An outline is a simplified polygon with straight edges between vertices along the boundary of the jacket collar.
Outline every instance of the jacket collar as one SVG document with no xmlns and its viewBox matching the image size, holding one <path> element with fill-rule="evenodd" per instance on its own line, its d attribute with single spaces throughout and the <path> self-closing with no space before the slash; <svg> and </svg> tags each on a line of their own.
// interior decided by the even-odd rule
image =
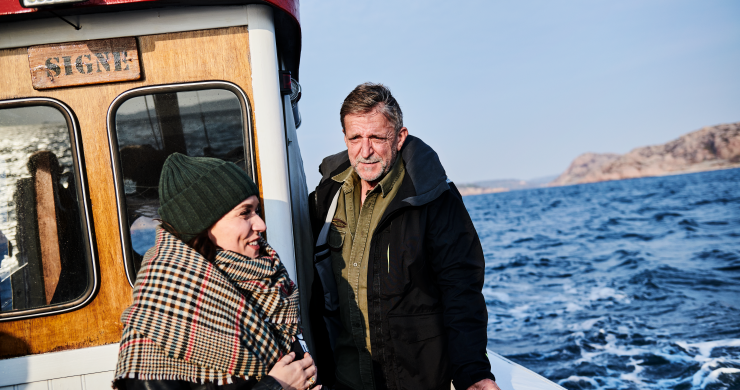
<svg viewBox="0 0 740 390">
<path fill-rule="evenodd" d="M 449 188 L 445 171 L 436 152 L 419 138 L 409 134 L 401 151 L 401 157 L 405 165 L 406 177 L 403 182 L 410 181 L 411 186 L 403 185 L 402 190 L 395 196 L 400 197 L 402 202 L 412 206 L 420 206 L 433 201 Z M 319 168 L 322 177 L 319 186 L 333 182 L 332 177 L 341 173 L 351 166 L 346 150 L 324 158 Z"/>
</svg>

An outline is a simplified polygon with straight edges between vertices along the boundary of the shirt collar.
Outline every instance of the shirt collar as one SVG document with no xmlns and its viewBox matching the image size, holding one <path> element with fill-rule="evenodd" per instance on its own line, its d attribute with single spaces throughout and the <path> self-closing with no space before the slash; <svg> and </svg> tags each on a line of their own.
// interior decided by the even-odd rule
<svg viewBox="0 0 740 390">
<path fill-rule="evenodd" d="M 371 192 L 374 191 L 381 191 L 383 198 L 393 189 L 401 173 L 404 169 L 404 164 L 400 155 L 397 155 L 397 159 L 392 168 Z M 342 188 L 345 193 L 353 192 L 355 186 L 361 180 L 352 166 L 351 166 L 344 171 L 332 177 L 332 180 L 341 183 L 343 183 Z"/>
</svg>

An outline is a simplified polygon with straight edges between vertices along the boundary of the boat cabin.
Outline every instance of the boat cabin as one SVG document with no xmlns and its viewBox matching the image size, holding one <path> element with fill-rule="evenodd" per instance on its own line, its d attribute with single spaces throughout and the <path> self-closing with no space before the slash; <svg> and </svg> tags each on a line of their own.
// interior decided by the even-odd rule
<svg viewBox="0 0 740 390">
<path fill-rule="evenodd" d="M 119 314 L 131 303 L 132 286 L 144 252 L 154 244 L 154 231 L 157 221 L 159 171 L 170 153 L 215 157 L 235 162 L 259 184 L 268 240 L 281 256 L 297 285 L 311 283 L 295 266 L 295 257 L 303 251 L 311 258 L 311 238 L 308 223 L 306 182 L 295 132 L 300 123 L 299 65 L 301 41 L 297 0 L 240 1 L 54 0 L 0 0 L 0 141 L 0 389 L 101 389 L 110 388 L 122 327 Z"/>
</svg>

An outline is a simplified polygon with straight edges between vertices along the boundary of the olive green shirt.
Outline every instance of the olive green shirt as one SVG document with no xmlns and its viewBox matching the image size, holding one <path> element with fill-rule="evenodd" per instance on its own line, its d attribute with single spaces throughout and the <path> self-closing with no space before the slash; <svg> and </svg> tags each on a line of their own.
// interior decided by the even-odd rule
<svg viewBox="0 0 740 390">
<path fill-rule="evenodd" d="M 387 207 L 396 194 L 405 174 L 404 164 L 399 155 L 391 171 L 369 192 L 363 205 L 361 201 L 361 180 L 352 167 L 333 177 L 335 181 L 342 183 L 341 191 L 327 240 L 331 250 L 331 260 L 338 291 L 341 321 L 344 328 L 337 338 L 335 347 L 336 375 L 339 382 L 354 389 L 373 390 L 374 386 L 368 318 L 367 285 L 368 263 L 371 238 Z"/>
</svg>

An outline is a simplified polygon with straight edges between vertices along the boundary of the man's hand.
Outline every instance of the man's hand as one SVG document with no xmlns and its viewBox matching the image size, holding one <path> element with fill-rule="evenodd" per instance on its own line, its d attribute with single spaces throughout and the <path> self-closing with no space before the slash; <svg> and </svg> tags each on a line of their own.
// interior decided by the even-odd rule
<svg viewBox="0 0 740 390">
<path fill-rule="evenodd" d="M 469 387 L 467 390 L 500 390 L 500 389 L 496 384 L 495 382 L 490 379 L 484 379 Z"/>
</svg>

